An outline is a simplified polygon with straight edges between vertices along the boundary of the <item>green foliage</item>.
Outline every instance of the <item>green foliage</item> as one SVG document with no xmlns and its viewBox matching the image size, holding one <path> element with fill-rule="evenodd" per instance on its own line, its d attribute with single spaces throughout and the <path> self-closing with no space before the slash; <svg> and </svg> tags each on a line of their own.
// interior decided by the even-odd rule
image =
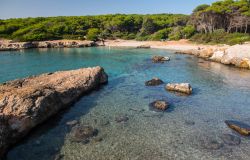
<svg viewBox="0 0 250 160">
<path fill-rule="evenodd" d="M 204 4 L 197 6 L 193 11 L 193 12 L 197 12 L 202 11 L 208 8 L 210 5 L 206 4 Z"/>
<path fill-rule="evenodd" d="M 192 41 L 200 43 L 218 44 L 230 44 L 228 45 L 240 44 L 247 41 L 250 41 L 250 36 L 249 34 L 239 33 L 229 33 L 218 31 L 214 33 L 202 34 L 195 34 L 191 39 Z"/>
<path fill-rule="evenodd" d="M 160 30 L 156 32 L 150 36 L 150 40 L 163 40 L 168 39 L 168 36 L 172 29 L 170 28 L 167 28 Z"/>
<path fill-rule="evenodd" d="M 181 31 L 185 39 L 190 38 L 194 35 L 196 31 L 194 27 L 195 26 L 188 25 L 181 30 L 183 31 Z"/>
<path fill-rule="evenodd" d="M 163 29 L 168 28 L 179 26 L 185 26 L 188 21 L 189 16 L 178 14 L 167 14 L 145 15 L 138 15 L 134 14 L 130 15 L 118 14 L 113 15 L 87 16 L 58 17 L 49 17 L 45 18 L 41 17 L 33 18 L 24 18 L 1 20 L 0 23 L 0 38 L 14 39 L 18 41 L 36 41 L 40 40 L 61 39 L 84 39 L 85 37 L 89 39 L 97 40 L 97 31 L 92 28 L 99 28 L 98 38 L 103 39 L 111 39 L 118 38 L 129 39 L 133 39 L 137 38 L 143 40 L 147 40 L 151 34 Z"/>
<path fill-rule="evenodd" d="M 90 28 L 88 31 L 86 36 L 88 40 L 95 41 L 97 41 L 100 33 L 100 30 L 97 28 Z"/>
</svg>

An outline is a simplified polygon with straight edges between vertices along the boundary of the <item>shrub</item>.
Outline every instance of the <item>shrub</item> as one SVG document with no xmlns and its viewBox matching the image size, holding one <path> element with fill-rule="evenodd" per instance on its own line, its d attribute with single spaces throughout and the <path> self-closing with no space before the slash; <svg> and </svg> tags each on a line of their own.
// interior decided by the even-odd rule
<svg viewBox="0 0 250 160">
<path fill-rule="evenodd" d="M 95 28 L 90 28 L 88 31 L 86 36 L 88 40 L 95 41 L 99 40 L 98 39 L 98 37 L 100 33 L 99 29 Z"/>
</svg>

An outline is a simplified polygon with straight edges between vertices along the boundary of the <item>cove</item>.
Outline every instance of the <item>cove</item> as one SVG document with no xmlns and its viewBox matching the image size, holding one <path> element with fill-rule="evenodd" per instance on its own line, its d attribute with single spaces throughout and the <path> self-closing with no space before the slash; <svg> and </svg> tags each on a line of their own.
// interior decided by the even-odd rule
<svg viewBox="0 0 250 160">
<path fill-rule="evenodd" d="M 37 49 L 35 49 L 0 53 L 0 82 L 6 81 L 33 75 L 61 70 L 68 70 L 99 65 L 103 67 L 110 77 L 109 84 L 86 96 L 81 99 L 69 109 L 52 118 L 42 125 L 38 127 L 7 154 L 6 160 L 18 159 L 22 160 L 31 159 L 53 159 L 60 154 L 63 159 L 161 159 L 173 159 L 177 157 L 181 159 L 244 159 L 249 158 L 250 142 L 249 138 L 240 136 L 225 125 L 224 121 L 229 119 L 250 122 L 250 114 L 249 101 L 250 91 L 250 71 L 229 67 L 221 64 L 205 61 L 189 55 L 178 55 L 166 50 L 152 49 L 114 48 L 98 47 L 94 48 Z M 86 124 L 98 129 L 98 135 L 103 141 L 92 141 L 86 144 L 71 142 L 69 138 L 70 127 L 66 123 L 73 120 L 79 120 L 81 124 Z M 165 91 L 164 86 L 148 87 L 143 84 L 154 77 L 158 77 L 166 83 L 171 82 L 187 82 L 191 84 L 194 90 L 191 96 L 181 96 Z M 158 99 L 167 99 L 171 104 L 169 109 L 165 112 L 156 112 L 149 110 L 148 104 Z M 223 134 L 231 134 L 241 138 L 241 143 L 237 145 L 228 145 L 223 139 Z M 150 61 L 153 55 L 169 56 L 171 61 L 161 64 L 155 64 Z M 126 122 L 118 123 L 116 119 L 123 116 L 129 117 Z"/>
</svg>

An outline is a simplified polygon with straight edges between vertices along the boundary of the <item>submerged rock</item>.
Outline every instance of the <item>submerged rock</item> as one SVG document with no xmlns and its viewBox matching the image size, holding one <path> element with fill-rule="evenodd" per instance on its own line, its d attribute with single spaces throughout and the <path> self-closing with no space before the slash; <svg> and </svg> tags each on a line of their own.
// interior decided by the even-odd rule
<svg viewBox="0 0 250 160">
<path fill-rule="evenodd" d="M 156 63 L 165 63 L 163 62 L 168 61 L 171 59 L 169 57 L 159 56 L 153 56 L 152 59 L 153 62 Z"/>
<path fill-rule="evenodd" d="M 190 84 L 188 83 L 170 83 L 166 85 L 165 88 L 166 90 L 170 91 L 174 91 L 183 93 L 188 94 L 192 94 L 192 88 Z"/>
<path fill-rule="evenodd" d="M 70 137 L 71 141 L 76 142 L 81 142 L 85 143 L 89 142 L 89 139 L 97 135 L 98 134 L 98 130 L 93 128 L 93 127 L 86 125 L 78 125 L 74 127 L 73 127 L 70 133 Z"/>
<path fill-rule="evenodd" d="M 128 121 L 129 119 L 127 115 L 120 115 L 122 116 L 117 116 L 115 119 L 116 122 L 119 123 L 123 123 Z"/>
<path fill-rule="evenodd" d="M 150 80 L 145 82 L 145 85 L 148 86 L 156 86 L 164 83 L 162 80 L 156 77 Z"/>
<path fill-rule="evenodd" d="M 241 122 L 232 120 L 226 120 L 225 122 L 229 128 L 233 129 L 234 130 L 242 135 L 246 136 L 250 136 L 250 126 Z"/>
<path fill-rule="evenodd" d="M 78 69 L 79 70 L 61 71 L 50 74 L 44 74 L 23 79 L 16 80 L 8 82 L 3 85 L 0 85 L 0 130 L 1 128 L 0 137 L 0 155 L 3 155 L 8 147 L 15 143 L 27 134 L 33 128 L 55 114 L 60 110 L 68 106 L 77 100 L 82 95 L 96 88 L 102 84 L 107 83 L 108 78 L 102 67 L 98 67 Z"/>
<path fill-rule="evenodd" d="M 73 121 L 68 121 L 66 124 L 66 125 L 73 126 L 79 123 L 77 120 L 71 120 Z"/>
<path fill-rule="evenodd" d="M 151 103 L 150 104 L 149 106 L 153 109 L 155 109 L 161 111 L 165 111 L 169 106 L 168 102 L 164 100 L 157 100 Z"/>
<path fill-rule="evenodd" d="M 229 134 L 223 134 L 221 137 L 221 138 L 224 142 L 225 144 L 232 145 L 239 145 L 241 143 L 241 139 L 239 137 Z"/>
</svg>

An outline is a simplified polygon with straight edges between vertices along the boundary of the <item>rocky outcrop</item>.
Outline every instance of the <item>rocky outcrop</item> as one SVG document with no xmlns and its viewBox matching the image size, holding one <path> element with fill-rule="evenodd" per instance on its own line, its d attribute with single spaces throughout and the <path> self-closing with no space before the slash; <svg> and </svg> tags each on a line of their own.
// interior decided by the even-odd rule
<svg viewBox="0 0 250 160">
<path fill-rule="evenodd" d="M 150 106 L 152 110 L 161 111 L 166 111 L 164 110 L 168 109 L 169 105 L 167 101 L 163 100 L 157 100 L 153 102 L 148 106 Z"/>
<path fill-rule="evenodd" d="M 164 83 L 162 80 L 156 77 L 154 77 L 154 78 L 150 80 L 145 82 L 145 85 L 148 86 L 155 86 L 160 85 Z"/>
<path fill-rule="evenodd" d="M 168 61 L 171 59 L 169 57 L 159 56 L 153 56 L 152 59 L 153 63 L 165 63 L 163 62 Z"/>
<path fill-rule="evenodd" d="M 165 88 L 166 90 L 171 91 L 179 92 L 187 94 L 191 94 L 192 92 L 192 88 L 190 84 L 188 83 L 170 83 L 166 85 Z"/>
<path fill-rule="evenodd" d="M 225 122 L 228 127 L 234 130 L 242 135 L 246 136 L 250 136 L 250 126 L 244 123 L 238 121 L 230 120 L 226 120 Z"/>
<path fill-rule="evenodd" d="M 4 83 L 0 87 L 0 155 L 4 154 L 8 147 L 15 143 L 29 132 L 33 128 L 55 114 L 60 110 L 68 106 L 77 100 L 81 96 L 102 84 L 107 83 L 108 78 L 102 67 L 98 67 L 78 69 L 79 70 L 62 71 L 34 76 L 23 79 L 16 80 Z"/>
<path fill-rule="evenodd" d="M 71 40 L 55 40 L 53 41 L 46 41 L 28 42 L 10 42 L 0 43 L 0 51 L 7 50 L 18 50 L 22 49 L 37 48 L 73 48 L 88 47 L 95 46 L 95 43 L 91 41 L 87 41 Z"/>
</svg>

